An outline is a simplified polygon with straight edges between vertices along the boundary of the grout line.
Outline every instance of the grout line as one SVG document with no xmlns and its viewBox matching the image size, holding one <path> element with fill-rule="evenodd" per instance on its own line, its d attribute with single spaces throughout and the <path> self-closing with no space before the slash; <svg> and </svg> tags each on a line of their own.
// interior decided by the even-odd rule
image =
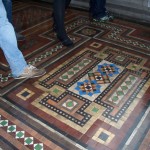
<svg viewBox="0 0 150 150">
<path fill-rule="evenodd" d="M 149 106 L 143 117 L 141 119 L 139 123 L 132 133 L 131 135 L 125 144 L 125 145 L 122 150 L 126 150 L 126 147 L 130 144 L 133 139 L 133 138 L 136 134 L 138 130 L 142 125 L 145 119 L 148 115 L 150 111 L 150 106 Z"/>
<path fill-rule="evenodd" d="M 57 134 L 59 136 L 66 140 L 68 142 L 72 144 L 78 148 L 82 150 L 87 150 L 87 149 L 77 143 L 66 137 L 62 134 L 55 130 L 49 126 L 45 124 L 39 120 L 33 117 L 19 108 L 15 105 L 1 97 L 1 99 L 9 105 L 22 113 L 27 116 L 31 119 L 38 123 L 52 132 Z"/>
</svg>

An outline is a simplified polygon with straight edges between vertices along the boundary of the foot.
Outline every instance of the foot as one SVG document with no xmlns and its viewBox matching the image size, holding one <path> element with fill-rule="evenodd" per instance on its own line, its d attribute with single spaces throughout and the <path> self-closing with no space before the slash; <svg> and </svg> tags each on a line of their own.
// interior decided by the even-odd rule
<svg viewBox="0 0 150 150">
<path fill-rule="evenodd" d="M 107 11 L 106 10 L 106 15 L 102 17 L 98 18 L 93 18 L 93 21 L 98 22 L 103 22 L 112 21 L 114 18 L 114 16 L 110 15 L 111 14 Z"/>
<path fill-rule="evenodd" d="M 64 46 L 70 47 L 74 45 L 74 44 L 71 40 L 67 35 L 63 36 L 61 36 L 57 35 L 58 40 L 59 39 Z M 53 31 L 57 34 L 57 31 L 55 23 L 53 25 Z"/>
<path fill-rule="evenodd" d="M 74 46 L 74 44 L 69 37 L 62 38 L 62 37 L 57 36 L 57 37 L 61 42 L 64 46 L 70 47 Z"/>
<path fill-rule="evenodd" d="M 25 36 L 24 36 L 21 34 L 17 32 L 16 33 L 16 37 L 18 41 L 24 41 L 25 40 Z"/>
<path fill-rule="evenodd" d="M 110 12 L 106 10 L 106 15 L 109 17 L 109 21 L 113 21 L 114 20 L 114 16 L 110 14 Z"/>
<path fill-rule="evenodd" d="M 35 67 L 31 65 L 28 65 L 24 70 L 22 74 L 20 76 L 16 77 L 13 78 L 18 79 L 23 79 L 28 78 L 26 79 L 30 78 L 34 78 L 39 77 L 45 74 L 46 73 L 45 69 L 38 69 Z"/>
</svg>

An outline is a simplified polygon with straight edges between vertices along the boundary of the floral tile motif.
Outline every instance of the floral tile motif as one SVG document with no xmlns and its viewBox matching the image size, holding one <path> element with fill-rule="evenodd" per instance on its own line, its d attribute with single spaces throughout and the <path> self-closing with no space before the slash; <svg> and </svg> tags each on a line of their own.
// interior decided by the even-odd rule
<svg viewBox="0 0 150 150">
<path fill-rule="evenodd" d="M 78 82 L 73 85 L 69 88 L 69 90 L 85 98 L 87 98 L 92 101 L 94 101 L 96 97 L 98 97 L 110 84 L 121 72 L 124 69 L 120 66 L 118 66 L 109 62 L 103 60 L 102 62 L 96 65 L 96 67 L 92 68 L 89 72 L 89 73 L 85 75 L 85 76 L 78 80 Z"/>
<path fill-rule="evenodd" d="M 78 92 L 79 90 L 79 95 L 85 95 L 92 96 L 94 94 L 100 93 L 100 85 L 96 83 L 98 82 L 94 81 L 90 81 L 86 80 L 82 82 L 78 82 L 77 85 L 77 87 L 75 88 Z"/>
<path fill-rule="evenodd" d="M 103 30 L 93 28 L 89 26 L 85 26 L 87 27 L 84 27 L 75 33 L 80 34 L 86 36 L 92 37 L 98 35 L 96 34 L 100 34 L 104 32 Z"/>
</svg>

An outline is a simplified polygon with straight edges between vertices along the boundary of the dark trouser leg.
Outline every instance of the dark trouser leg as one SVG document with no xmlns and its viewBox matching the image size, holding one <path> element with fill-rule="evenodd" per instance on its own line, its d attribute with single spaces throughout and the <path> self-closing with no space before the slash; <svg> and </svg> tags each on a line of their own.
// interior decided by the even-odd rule
<svg viewBox="0 0 150 150">
<path fill-rule="evenodd" d="M 12 10 L 12 0 L 2 0 L 3 3 L 7 14 L 8 21 L 12 24 L 13 24 Z M 22 40 L 20 41 L 25 40 L 25 37 L 22 35 L 16 32 L 15 31 L 17 39 L 18 40 Z"/>
<path fill-rule="evenodd" d="M 106 3 L 106 0 L 90 0 L 90 12 L 93 18 L 100 18 L 106 15 L 106 11 L 105 13 L 106 9 L 105 7 Z"/>
<path fill-rule="evenodd" d="M 53 9 L 54 13 L 54 19 L 57 31 L 57 32 L 59 35 L 60 36 L 66 35 L 65 27 L 64 24 L 65 10 L 65 1 L 67 0 L 54 0 L 54 11 Z"/>
<path fill-rule="evenodd" d="M 12 0 L 2 0 L 4 6 L 7 14 L 8 21 L 12 24 L 13 24 L 12 17 Z"/>
<path fill-rule="evenodd" d="M 69 7 L 71 0 L 66 0 L 65 5 L 65 10 Z M 52 14 L 52 17 L 54 17 L 54 11 Z"/>
<path fill-rule="evenodd" d="M 67 7 L 66 4 L 66 0 L 54 0 L 53 13 L 55 25 L 56 27 L 56 31 L 58 39 L 62 42 L 63 45 L 68 46 L 73 45 L 73 43 L 69 38 L 67 35 L 65 28 L 64 22 L 65 14 L 65 8 Z M 68 0 L 67 2 L 69 2 Z"/>
<path fill-rule="evenodd" d="M 69 6 L 71 1 L 72 0 L 66 0 L 65 7 L 66 10 Z"/>
</svg>

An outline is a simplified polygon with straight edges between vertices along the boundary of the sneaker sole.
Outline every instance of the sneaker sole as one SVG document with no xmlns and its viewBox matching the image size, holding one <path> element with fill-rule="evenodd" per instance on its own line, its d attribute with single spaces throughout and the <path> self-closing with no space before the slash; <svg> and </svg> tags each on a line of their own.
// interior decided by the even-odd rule
<svg viewBox="0 0 150 150">
<path fill-rule="evenodd" d="M 26 76 L 27 77 L 23 76 L 19 77 L 14 77 L 14 79 L 24 79 L 35 78 L 43 76 L 45 73 L 46 75 L 46 71 L 44 72 L 43 73 L 39 75 L 29 76 L 30 77 Z"/>
</svg>

